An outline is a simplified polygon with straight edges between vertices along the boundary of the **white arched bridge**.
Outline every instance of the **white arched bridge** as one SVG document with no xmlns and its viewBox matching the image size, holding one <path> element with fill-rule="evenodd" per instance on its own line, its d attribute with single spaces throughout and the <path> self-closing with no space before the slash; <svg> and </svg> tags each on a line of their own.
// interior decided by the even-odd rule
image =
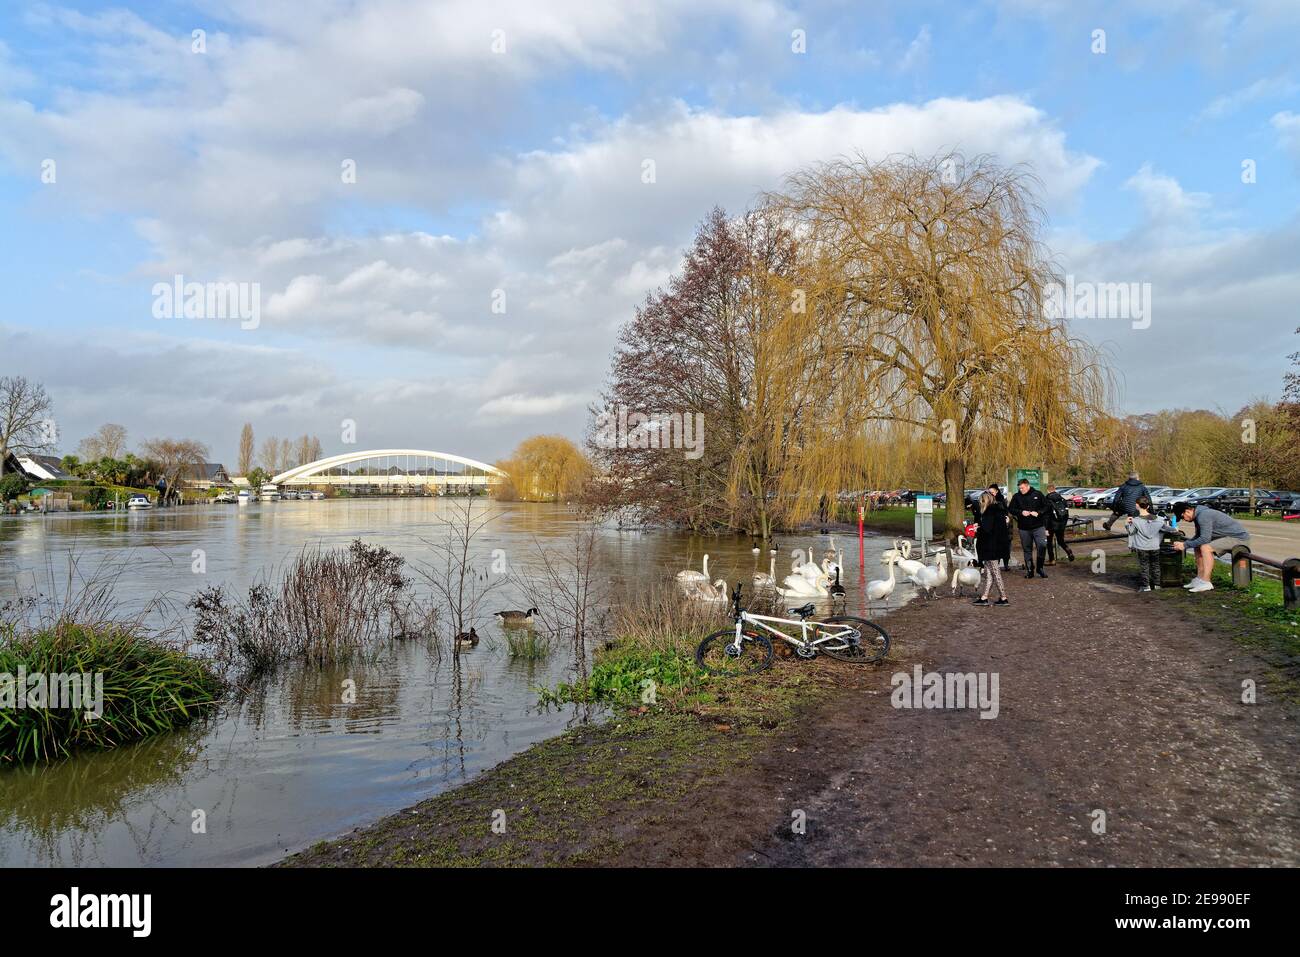
<svg viewBox="0 0 1300 957">
<path fill-rule="evenodd" d="M 496 484 L 505 474 L 492 465 L 465 457 L 437 451 L 406 449 L 385 449 L 352 452 L 331 456 L 291 468 L 275 476 L 271 481 L 279 487 L 326 486 L 344 487 L 359 492 L 433 492 L 465 491 Z"/>
</svg>

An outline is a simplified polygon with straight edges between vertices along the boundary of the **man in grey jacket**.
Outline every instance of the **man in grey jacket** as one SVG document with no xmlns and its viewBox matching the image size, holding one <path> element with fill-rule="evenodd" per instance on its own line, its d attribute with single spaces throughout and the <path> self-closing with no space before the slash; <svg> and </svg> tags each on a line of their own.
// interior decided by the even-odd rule
<svg viewBox="0 0 1300 957">
<path fill-rule="evenodd" d="M 1188 502 L 1177 502 L 1171 510 L 1180 522 L 1195 522 L 1196 535 L 1187 541 L 1174 543 L 1175 549 L 1191 551 L 1195 556 L 1197 575 L 1184 587 L 1193 592 L 1212 590 L 1213 586 L 1210 581 L 1216 554 L 1230 553 L 1237 544 L 1249 546 L 1250 534 L 1238 521 L 1222 511 Z"/>
</svg>

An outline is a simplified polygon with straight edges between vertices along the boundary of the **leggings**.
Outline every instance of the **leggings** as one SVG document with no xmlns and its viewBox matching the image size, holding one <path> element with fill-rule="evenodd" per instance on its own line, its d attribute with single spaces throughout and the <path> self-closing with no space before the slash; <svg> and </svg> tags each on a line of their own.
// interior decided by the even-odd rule
<svg viewBox="0 0 1300 957">
<path fill-rule="evenodd" d="M 1000 597 L 1005 598 L 1006 596 L 1000 568 L 997 561 L 991 560 L 984 563 L 983 574 L 983 588 L 982 597 L 987 599 L 995 582 Z"/>
</svg>

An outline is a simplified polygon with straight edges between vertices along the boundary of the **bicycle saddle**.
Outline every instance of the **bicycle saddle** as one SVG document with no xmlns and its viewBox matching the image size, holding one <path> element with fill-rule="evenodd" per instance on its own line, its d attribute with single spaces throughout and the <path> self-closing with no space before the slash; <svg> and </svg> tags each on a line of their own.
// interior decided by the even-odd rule
<svg viewBox="0 0 1300 957">
<path fill-rule="evenodd" d="M 797 615 L 801 618 L 805 619 L 810 616 L 815 612 L 815 605 L 810 602 L 801 607 L 788 609 L 790 614 Z"/>
</svg>

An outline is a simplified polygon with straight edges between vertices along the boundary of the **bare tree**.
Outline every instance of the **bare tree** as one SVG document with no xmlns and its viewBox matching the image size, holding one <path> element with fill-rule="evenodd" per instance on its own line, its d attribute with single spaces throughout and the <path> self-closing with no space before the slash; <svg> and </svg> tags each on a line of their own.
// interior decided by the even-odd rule
<svg viewBox="0 0 1300 957">
<path fill-rule="evenodd" d="M 82 440 L 78 447 L 78 452 L 85 461 L 92 462 L 104 459 L 121 459 L 126 451 L 127 430 L 124 426 L 114 423 L 107 423 L 100 426 L 96 432 Z"/>
<path fill-rule="evenodd" d="M 484 505 L 476 506 L 474 498 L 448 500 L 448 513 L 440 522 L 441 537 L 435 540 L 424 540 L 434 554 L 431 561 L 412 567 L 416 574 L 428 584 L 440 611 L 446 609 L 446 620 L 453 636 L 463 633 L 482 619 L 485 600 L 508 579 L 504 575 L 494 573 L 487 563 L 474 554 L 476 541 L 486 526 L 500 515 L 492 507 Z"/>
<path fill-rule="evenodd" d="M 239 445 L 238 474 L 246 477 L 252 469 L 254 462 L 254 432 L 251 423 L 245 423 L 242 428 Z"/>
<path fill-rule="evenodd" d="M 527 577 L 517 574 L 512 575 L 512 580 L 531 606 L 538 609 L 540 622 L 536 627 L 544 628 L 552 637 L 567 641 L 571 645 L 575 670 L 581 678 L 586 676 L 588 640 L 603 635 L 610 602 L 610 578 L 600 571 L 598 526 L 592 522 L 584 522 L 575 529 L 560 547 L 544 545 L 534 537 L 533 543 L 539 574 Z"/>
<path fill-rule="evenodd" d="M 195 440 L 152 439 L 144 443 L 141 448 L 142 455 L 151 463 L 156 475 L 164 480 L 168 499 L 173 500 L 179 494 L 178 489 L 182 477 L 201 467 L 207 461 L 208 451 L 206 446 Z"/>
<path fill-rule="evenodd" d="M 263 441 L 259 456 L 259 460 L 262 467 L 273 476 L 283 472 L 287 464 L 285 454 L 286 448 L 289 444 L 288 440 L 282 441 L 276 437 L 272 436 Z"/>
<path fill-rule="evenodd" d="M 52 403 L 43 386 L 20 376 L 0 377 L 0 477 L 4 474 L 6 460 L 9 454 L 22 454 L 38 452 L 49 448 L 54 438 L 47 424 L 52 410 Z"/>
</svg>

